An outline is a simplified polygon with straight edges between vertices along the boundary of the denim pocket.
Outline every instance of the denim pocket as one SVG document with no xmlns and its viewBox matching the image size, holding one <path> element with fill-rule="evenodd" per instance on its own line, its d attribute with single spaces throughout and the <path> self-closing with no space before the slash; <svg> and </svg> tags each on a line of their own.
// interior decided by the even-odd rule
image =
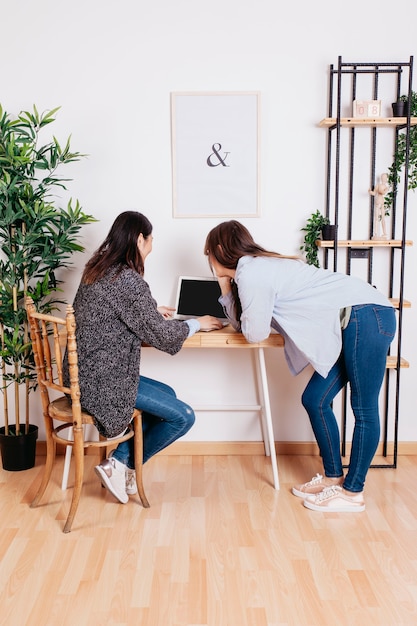
<svg viewBox="0 0 417 626">
<path fill-rule="evenodd" d="M 393 308 L 384 306 L 374 306 L 373 308 L 374 312 L 377 322 L 379 333 L 393 339 L 395 335 L 396 329 L 396 323 L 395 312 Z"/>
</svg>

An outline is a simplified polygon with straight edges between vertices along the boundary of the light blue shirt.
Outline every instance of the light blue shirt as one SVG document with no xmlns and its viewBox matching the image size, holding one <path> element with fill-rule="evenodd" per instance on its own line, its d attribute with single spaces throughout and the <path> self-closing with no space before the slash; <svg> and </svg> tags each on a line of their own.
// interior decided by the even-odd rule
<svg viewBox="0 0 417 626">
<path fill-rule="evenodd" d="M 358 278 L 312 266 L 298 260 L 272 257 L 253 257 L 245 256 L 240 259 L 237 266 L 235 278 L 242 307 L 242 314 L 240 324 L 236 319 L 233 300 L 230 293 L 219 299 L 233 327 L 242 332 L 248 342 L 259 342 L 268 337 L 271 331 L 271 327 L 283 335 L 285 340 L 284 350 L 289 368 L 293 375 L 299 374 L 309 363 L 325 378 L 338 357 L 342 346 L 342 339 L 340 323 L 340 310 L 345 307 L 361 304 L 374 304 L 391 307 L 388 298 L 366 282 Z"/>
<path fill-rule="evenodd" d="M 198 320 L 193 318 L 193 319 L 186 320 L 185 323 L 189 326 L 189 330 L 188 337 L 194 336 L 193 335 L 197 332 L 199 332 L 201 327 L 199 322 Z"/>
</svg>

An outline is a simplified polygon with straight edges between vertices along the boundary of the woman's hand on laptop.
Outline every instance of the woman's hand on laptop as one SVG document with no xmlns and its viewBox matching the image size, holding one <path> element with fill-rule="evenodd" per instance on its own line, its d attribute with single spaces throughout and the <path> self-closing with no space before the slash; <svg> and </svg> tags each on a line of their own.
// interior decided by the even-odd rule
<svg viewBox="0 0 417 626">
<path fill-rule="evenodd" d="M 157 307 L 157 309 L 162 316 L 166 319 L 170 319 L 172 318 L 175 311 L 175 308 L 164 306 L 161 306 Z"/>
<path fill-rule="evenodd" d="M 200 324 L 200 331 L 209 331 L 221 329 L 223 326 L 222 322 L 218 318 L 208 315 L 196 318 Z"/>
</svg>

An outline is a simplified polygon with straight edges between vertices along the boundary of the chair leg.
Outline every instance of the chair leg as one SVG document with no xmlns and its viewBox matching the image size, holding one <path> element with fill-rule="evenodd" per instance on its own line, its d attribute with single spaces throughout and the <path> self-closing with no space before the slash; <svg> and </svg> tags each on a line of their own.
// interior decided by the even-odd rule
<svg viewBox="0 0 417 626">
<path fill-rule="evenodd" d="M 75 468 L 75 473 L 73 493 L 70 508 L 63 532 L 67 533 L 71 531 L 71 527 L 78 507 L 83 483 L 84 471 L 84 455 L 83 434 L 82 427 L 74 428 L 74 441 L 73 452 Z"/>
<path fill-rule="evenodd" d="M 142 413 L 136 410 L 133 418 L 134 436 L 134 454 L 135 464 L 136 482 L 139 496 L 144 508 L 149 508 L 150 505 L 146 497 L 143 485 L 143 442 L 142 419 Z"/>
<path fill-rule="evenodd" d="M 41 483 L 33 500 L 30 505 L 31 508 L 35 508 L 39 503 L 44 493 L 51 477 L 53 467 L 56 454 L 56 443 L 52 437 L 52 424 L 49 418 L 45 420 L 46 440 L 46 460 Z"/>
<path fill-rule="evenodd" d="M 100 463 L 104 461 L 107 457 L 107 446 L 104 446 L 99 448 L 99 453 Z M 107 438 L 105 437 L 100 434 L 99 436 L 99 440 L 102 441 L 107 441 Z"/>
</svg>

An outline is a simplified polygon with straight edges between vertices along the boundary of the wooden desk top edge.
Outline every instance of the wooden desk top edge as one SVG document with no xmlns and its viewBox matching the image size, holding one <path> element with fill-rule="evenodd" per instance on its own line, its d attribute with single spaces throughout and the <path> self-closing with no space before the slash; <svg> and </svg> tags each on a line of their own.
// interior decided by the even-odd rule
<svg viewBox="0 0 417 626">
<path fill-rule="evenodd" d="M 227 326 L 219 330 L 207 332 L 199 332 L 184 341 L 183 348 L 222 348 L 226 347 L 241 348 L 259 348 L 284 347 L 284 338 L 279 333 L 271 333 L 268 338 L 260 342 L 252 343 L 248 343 L 243 334 L 236 332 L 231 326 Z"/>
</svg>

